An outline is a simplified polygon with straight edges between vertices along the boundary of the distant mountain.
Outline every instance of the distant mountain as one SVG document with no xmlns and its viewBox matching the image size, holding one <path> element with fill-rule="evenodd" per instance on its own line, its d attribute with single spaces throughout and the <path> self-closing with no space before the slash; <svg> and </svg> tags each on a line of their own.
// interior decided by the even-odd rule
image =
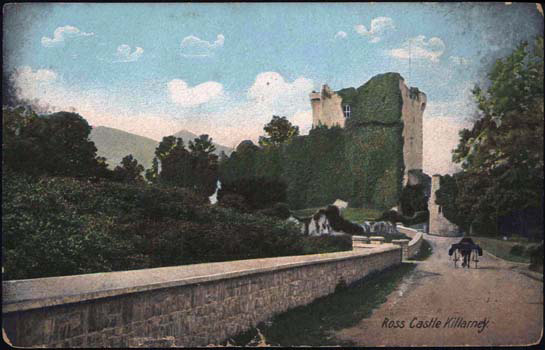
<svg viewBox="0 0 545 350">
<path fill-rule="evenodd" d="M 114 169 L 126 155 L 132 154 L 135 159 L 147 169 L 151 167 L 155 150 L 159 143 L 152 139 L 123 131 L 118 129 L 101 126 L 91 128 L 90 140 L 94 142 L 97 149 L 97 155 L 106 158 L 109 168 Z M 182 130 L 173 135 L 182 138 L 187 148 L 188 140 L 193 140 L 198 136 L 186 130 Z M 228 156 L 233 149 L 214 143 L 217 150 L 213 153 L 220 154 L 223 149 Z"/>
<path fill-rule="evenodd" d="M 97 149 L 97 155 L 105 157 L 110 168 L 112 169 L 119 165 L 124 156 L 132 154 L 135 159 L 147 169 L 151 167 L 155 150 L 158 144 L 155 140 L 127 132 L 117 129 L 101 126 L 93 127 L 90 136 L 90 140 L 94 142 Z"/>
</svg>

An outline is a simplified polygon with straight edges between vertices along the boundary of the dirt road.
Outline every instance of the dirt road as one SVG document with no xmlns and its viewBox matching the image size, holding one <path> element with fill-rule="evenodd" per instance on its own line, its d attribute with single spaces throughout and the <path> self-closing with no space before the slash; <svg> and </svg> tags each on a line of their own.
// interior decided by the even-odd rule
<svg viewBox="0 0 545 350">
<path fill-rule="evenodd" d="M 448 238 L 425 235 L 433 248 L 433 254 L 426 260 L 418 263 L 417 267 L 388 298 L 387 302 L 374 311 L 371 317 L 350 328 L 344 329 L 335 334 L 337 338 L 354 341 L 359 346 L 388 346 L 511 345 L 521 345 L 537 343 L 541 339 L 543 328 L 543 282 L 533 277 L 520 273 L 520 266 L 495 258 L 485 253 L 480 259 L 477 269 L 454 268 L 453 261 L 449 260 L 448 251 L 450 244 L 458 242 L 461 238 Z"/>
</svg>

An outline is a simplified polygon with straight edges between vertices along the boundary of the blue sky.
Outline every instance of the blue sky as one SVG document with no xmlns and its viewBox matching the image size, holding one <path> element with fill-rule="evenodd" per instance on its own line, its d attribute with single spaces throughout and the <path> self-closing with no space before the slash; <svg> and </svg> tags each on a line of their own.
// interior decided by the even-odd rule
<svg viewBox="0 0 545 350">
<path fill-rule="evenodd" d="M 208 133 L 218 142 L 232 147 L 245 138 L 256 139 L 262 132 L 263 125 L 275 114 L 285 115 L 304 130 L 308 130 L 311 121 L 308 93 L 326 83 L 334 89 L 361 85 L 374 75 L 390 71 L 400 72 L 409 86 L 417 86 L 427 94 L 429 103 L 425 115 L 425 146 L 445 148 L 441 156 L 427 156 L 430 172 L 451 172 L 449 151 L 457 139 L 457 130 L 468 123 L 473 112 L 470 90 L 475 83 L 482 84 L 487 69 L 495 59 L 509 53 L 520 40 L 530 40 L 538 33 L 543 33 L 543 17 L 533 4 L 432 4 L 388 3 L 382 4 L 330 3 L 254 4 L 18 4 L 4 6 L 4 69 L 12 71 L 23 96 L 35 99 L 56 109 L 70 109 L 79 112 L 93 125 L 105 125 L 157 139 L 184 128 L 197 133 Z M 441 131 L 446 135 L 426 133 L 426 128 Z"/>
</svg>

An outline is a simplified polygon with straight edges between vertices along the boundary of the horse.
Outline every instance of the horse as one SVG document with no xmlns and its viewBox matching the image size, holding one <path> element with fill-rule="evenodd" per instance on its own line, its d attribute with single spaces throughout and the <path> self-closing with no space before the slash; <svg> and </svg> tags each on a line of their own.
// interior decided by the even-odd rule
<svg viewBox="0 0 545 350">
<path fill-rule="evenodd" d="M 470 268 L 470 261 L 472 257 L 475 264 L 475 268 L 477 268 L 478 256 L 482 256 L 482 248 L 478 245 L 474 243 L 472 239 L 468 237 L 464 237 L 459 243 L 451 245 L 447 255 L 452 256 L 454 253 L 454 262 L 455 268 L 458 260 L 458 252 L 460 253 L 463 259 L 462 267 Z"/>
</svg>

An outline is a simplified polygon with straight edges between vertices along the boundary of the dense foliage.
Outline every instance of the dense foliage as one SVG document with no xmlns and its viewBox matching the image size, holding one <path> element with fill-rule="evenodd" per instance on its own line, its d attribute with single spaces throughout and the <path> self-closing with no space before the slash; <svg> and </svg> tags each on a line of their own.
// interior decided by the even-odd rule
<svg viewBox="0 0 545 350">
<path fill-rule="evenodd" d="M 350 104 L 352 112 L 350 118 L 347 118 L 346 125 L 349 128 L 357 127 L 358 125 L 376 122 L 383 124 L 398 123 L 401 119 L 402 96 L 399 88 L 399 84 L 401 77 L 398 73 L 386 73 L 375 76 L 362 86 L 356 89 L 352 88 L 341 90 L 337 92 L 343 99 L 343 103 Z"/>
<path fill-rule="evenodd" d="M 270 208 L 277 203 L 286 201 L 286 184 L 283 182 L 261 177 L 252 177 L 250 178 L 244 178 L 229 182 L 222 182 L 221 188 L 218 192 L 218 201 L 221 203 L 225 195 L 230 194 L 236 194 L 241 196 L 244 200 L 245 205 L 251 210 Z"/>
<path fill-rule="evenodd" d="M 27 107 L 21 106 L 19 107 L 3 107 L 2 130 L 2 164 L 5 169 L 36 175 L 45 174 L 56 176 L 89 177 L 96 176 L 103 176 L 107 173 L 105 159 L 96 157 L 96 149 L 93 143 L 88 139 L 91 129 L 86 120 L 76 113 L 62 112 L 39 116 Z"/>
<path fill-rule="evenodd" d="M 408 185 L 403 188 L 401 195 L 400 201 L 400 205 L 401 213 L 406 216 L 412 216 L 415 212 L 424 211 L 428 211 L 428 199 L 425 194 L 424 185 L 420 184 L 415 185 Z"/>
<path fill-rule="evenodd" d="M 401 77 L 398 73 L 387 73 L 374 77 L 358 89 L 350 88 L 336 92 L 343 98 L 343 104 L 351 105 L 352 113 L 347 119 L 345 129 L 339 127 L 315 126 L 307 136 L 297 136 L 288 121 L 276 116 L 265 127 L 265 132 L 270 136 L 260 138 L 261 148 L 248 141 L 242 142 L 231 156 L 220 164 L 220 178 L 222 182 L 231 182 L 239 179 L 258 176 L 273 178 L 286 183 L 288 190 L 287 202 L 292 209 L 324 206 L 338 199 L 346 200 L 353 207 L 370 207 L 387 209 L 398 204 L 401 194 L 404 168 L 403 157 L 403 125 L 401 112 L 402 100 L 399 84 Z"/>
<path fill-rule="evenodd" d="M 401 191 L 403 168 L 401 125 L 394 126 L 372 126 L 351 130 L 338 127 L 319 126 L 311 130 L 309 135 L 293 137 L 289 142 L 281 146 L 260 148 L 249 141 L 244 141 L 231 156 L 220 164 L 220 178 L 223 184 L 251 177 L 265 177 L 285 182 L 287 186 L 287 202 L 292 209 L 326 206 L 339 198 L 349 202 L 350 206 L 362 206 L 382 208 L 389 208 L 397 204 Z"/>
<path fill-rule="evenodd" d="M 208 135 L 201 135 L 200 137 L 190 140 L 188 145 L 189 149 L 186 149 L 182 138 L 171 136 L 164 137 L 157 147 L 151 169 L 146 170 L 146 179 L 153 183 L 159 183 L 174 186 L 189 188 L 197 192 L 206 196 L 210 196 L 215 192 L 218 175 L 218 156 L 212 153 L 216 149 Z"/>
<path fill-rule="evenodd" d="M 337 249 L 350 249 L 349 243 L 342 240 L 301 236 L 299 227 L 267 216 L 246 214 L 230 209 L 209 205 L 206 198 L 185 189 L 147 184 L 131 184 L 107 181 L 90 182 L 61 177 L 36 177 L 8 172 L 3 174 L 2 209 L 3 213 L 2 228 L 2 253 L 6 279 L 18 279 L 167 266 L 185 264 L 325 252 Z"/>
<path fill-rule="evenodd" d="M 261 136 L 259 139 L 259 144 L 264 147 L 271 146 L 277 146 L 284 143 L 288 141 L 293 137 L 299 135 L 299 130 L 298 126 L 294 126 L 288 121 L 286 117 L 273 116 L 271 121 L 264 126 L 264 130 L 268 136 Z"/>
<path fill-rule="evenodd" d="M 467 231 L 470 227 L 476 233 L 499 233 L 501 218 L 518 213 L 519 221 L 525 221 L 522 212 L 532 208 L 543 209 L 543 134 L 544 130 L 543 59 L 543 37 L 537 39 L 532 52 L 526 42 L 521 43 L 510 55 L 497 61 L 488 75 L 490 86 L 484 90 L 477 86 L 473 91 L 479 110 L 479 118 L 470 129 L 465 129 L 460 132 L 460 142 L 453 154 L 453 160 L 461 164 L 463 171 L 454 175 L 454 179 L 447 178 L 445 182 L 446 186 L 437 192 L 437 203 L 446 209 L 445 216 L 462 227 Z"/>
<path fill-rule="evenodd" d="M 114 180 L 123 182 L 134 183 L 143 182 L 142 172 L 144 171 L 144 167 L 138 163 L 137 159 L 134 159 L 132 155 L 128 155 L 123 158 L 119 166 L 115 168 L 112 176 Z"/>
</svg>

